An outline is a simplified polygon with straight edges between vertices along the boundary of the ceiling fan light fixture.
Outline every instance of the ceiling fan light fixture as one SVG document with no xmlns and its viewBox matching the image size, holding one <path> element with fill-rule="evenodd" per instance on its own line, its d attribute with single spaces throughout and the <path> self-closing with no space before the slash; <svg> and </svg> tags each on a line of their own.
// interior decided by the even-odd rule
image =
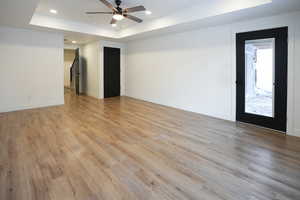
<svg viewBox="0 0 300 200">
<path fill-rule="evenodd" d="M 112 17 L 111 24 L 116 24 L 117 21 L 120 21 L 126 18 L 127 19 L 131 20 L 138 23 L 142 23 L 144 21 L 138 17 L 131 15 L 133 13 L 142 11 L 146 11 L 146 9 L 145 7 L 141 5 L 128 8 L 122 8 L 121 5 L 122 1 L 120 0 L 115 0 L 116 8 L 112 3 L 111 4 L 109 0 L 98 0 L 101 2 L 107 7 L 113 11 L 109 12 L 86 12 L 86 14 L 113 14 Z M 146 12 L 149 14 L 151 14 L 151 12 Z M 111 25 L 114 26 L 116 25 Z"/>
<path fill-rule="evenodd" d="M 112 27 L 117 27 L 117 24 L 112 24 Z"/>
<path fill-rule="evenodd" d="M 151 15 L 153 13 L 149 10 L 146 10 L 145 13 L 147 15 Z"/>
<path fill-rule="evenodd" d="M 118 21 L 120 21 L 124 19 L 124 16 L 121 14 L 119 14 L 117 13 L 113 15 L 113 18 Z"/>
</svg>

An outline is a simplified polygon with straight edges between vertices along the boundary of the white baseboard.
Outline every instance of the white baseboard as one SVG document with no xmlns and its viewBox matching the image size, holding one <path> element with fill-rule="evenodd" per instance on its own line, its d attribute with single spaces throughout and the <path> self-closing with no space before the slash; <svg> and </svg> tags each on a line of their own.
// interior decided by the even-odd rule
<svg viewBox="0 0 300 200">
<path fill-rule="evenodd" d="M 0 113 L 4 113 L 17 111 L 24 110 L 40 108 L 47 107 L 55 106 L 64 105 L 64 102 L 58 101 L 60 102 L 51 102 L 35 105 L 24 105 L 2 109 L 1 108 Z"/>
<path fill-rule="evenodd" d="M 300 137 L 300 129 L 296 129 L 295 132 L 294 136 Z"/>
<path fill-rule="evenodd" d="M 300 129 L 294 129 L 293 131 L 289 131 L 288 130 L 287 135 L 292 136 L 300 137 Z"/>
<path fill-rule="evenodd" d="M 127 94 L 123 96 L 127 96 L 136 99 L 152 103 L 168 107 L 173 108 L 180 110 L 185 111 L 202 115 L 223 120 L 235 122 L 235 119 L 231 119 L 233 118 L 229 116 L 216 115 L 218 114 L 202 112 L 196 111 L 192 109 L 185 108 L 181 106 L 178 106 L 170 104 L 160 102 L 155 100 L 144 98 L 137 97 L 128 95 Z"/>
</svg>

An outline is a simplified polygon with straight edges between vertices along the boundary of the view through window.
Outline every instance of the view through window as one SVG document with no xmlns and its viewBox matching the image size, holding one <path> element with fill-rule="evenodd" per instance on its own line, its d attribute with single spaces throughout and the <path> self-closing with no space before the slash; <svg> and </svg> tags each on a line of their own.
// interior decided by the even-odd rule
<svg viewBox="0 0 300 200">
<path fill-rule="evenodd" d="M 246 69 L 245 76 L 245 112 L 248 113 L 270 117 L 274 117 L 274 62 L 275 42 L 275 38 L 269 39 L 252 40 L 246 41 L 245 50 L 245 63 Z"/>
</svg>

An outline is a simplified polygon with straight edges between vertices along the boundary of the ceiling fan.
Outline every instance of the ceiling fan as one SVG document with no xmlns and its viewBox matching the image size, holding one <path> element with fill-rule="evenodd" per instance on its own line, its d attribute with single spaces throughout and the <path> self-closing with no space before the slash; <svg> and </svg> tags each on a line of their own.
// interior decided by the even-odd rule
<svg viewBox="0 0 300 200">
<path fill-rule="evenodd" d="M 111 22 L 112 25 L 116 25 L 117 21 L 123 20 L 125 18 L 132 20 L 138 23 L 141 23 L 143 20 L 139 18 L 129 14 L 130 13 L 132 13 L 142 11 L 146 11 L 145 7 L 143 6 L 137 6 L 129 8 L 121 8 L 120 6 L 122 2 L 121 0 L 115 0 L 116 7 L 114 7 L 111 3 L 106 0 L 98 0 L 101 2 L 113 11 L 111 12 L 86 12 L 86 14 L 113 14 Z"/>
</svg>

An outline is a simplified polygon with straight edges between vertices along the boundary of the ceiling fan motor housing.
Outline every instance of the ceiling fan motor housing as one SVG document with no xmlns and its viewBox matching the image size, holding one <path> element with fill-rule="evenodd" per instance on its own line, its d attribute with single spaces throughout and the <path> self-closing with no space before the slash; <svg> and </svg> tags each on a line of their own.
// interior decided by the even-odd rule
<svg viewBox="0 0 300 200">
<path fill-rule="evenodd" d="M 120 0 L 115 0 L 116 5 L 119 7 L 121 5 L 122 1 Z"/>
<path fill-rule="evenodd" d="M 120 6 L 122 2 L 121 0 L 115 0 L 116 5 L 117 5 L 116 9 L 117 9 L 119 14 L 122 14 L 122 8 Z"/>
</svg>

